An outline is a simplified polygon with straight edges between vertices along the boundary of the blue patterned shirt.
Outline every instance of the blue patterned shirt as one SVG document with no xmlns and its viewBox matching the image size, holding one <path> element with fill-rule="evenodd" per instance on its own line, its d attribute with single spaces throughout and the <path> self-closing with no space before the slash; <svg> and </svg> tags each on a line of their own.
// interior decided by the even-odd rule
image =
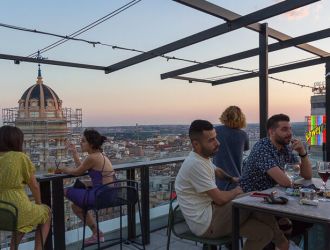
<svg viewBox="0 0 330 250">
<path fill-rule="evenodd" d="M 256 191 L 260 191 L 268 189 L 273 187 L 277 184 L 267 173 L 267 171 L 274 167 L 280 167 L 284 172 L 284 165 L 287 163 L 294 163 L 298 162 L 297 156 L 292 153 L 292 149 L 287 145 L 280 150 L 279 150 L 273 145 L 268 137 L 259 140 L 254 146 L 251 151 L 249 156 L 243 163 L 242 176 L 240 180 L 240 185 L 244 192 Z"/>
</svg>

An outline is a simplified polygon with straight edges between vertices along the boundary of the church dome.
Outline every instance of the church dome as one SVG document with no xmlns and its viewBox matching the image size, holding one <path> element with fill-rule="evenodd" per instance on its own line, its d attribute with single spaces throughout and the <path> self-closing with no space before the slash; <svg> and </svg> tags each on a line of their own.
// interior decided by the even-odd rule
<svg viewBox="0 0 330 250">
<path fill-rule="evenodd" d="M 19 104 L 20 117 L 22 118 L 33 117 L 58 117 L 58 114 L 61 114 L 62 106 L 62 102 L 56 93 L 48 86 L 43 83 L 43 79 L 41 75 L 41 70 L 39 64 L 38 75 L 37 80 L 35 84 L 29 87 L 23 94 L 18 102 Z"/>
<path fill-rule="evenodd" d="M 46 85 L 37 83 L 27 89 L 24 93 L 20 99 L 20 101 L 24 101 L 26 105 L 23 106 L 28 107 L 34 102 L 30 102 L 30 100 L 34 100 L 38 102 L 38 106 L 42 106 L 46 107 L 51 106 L 59 107 L 59 102 L 61 101 L 58 96 L 51 88 Z M 43 101 L 43 105 L 39 102 L 42 100 Z"/>
</svg>

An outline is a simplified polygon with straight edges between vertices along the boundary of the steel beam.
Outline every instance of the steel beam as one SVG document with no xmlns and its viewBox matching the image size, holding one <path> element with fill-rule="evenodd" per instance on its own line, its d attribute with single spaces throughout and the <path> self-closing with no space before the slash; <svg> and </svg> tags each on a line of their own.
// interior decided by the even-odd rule
<svg viewBox="0 0 330 250">
<path fill-rule="evenodd" d="M 226 21 L 231 21 L 241 17 L 241 15 L 216 5 L 204 0 L 173 0 L 177 2 L 198 10 L 203 12 L 225 20 Z M 296 46 L 297 47 L 303 50 L 311 53 L 318 56 L 323 57 L 327 56 L 328 52 L 322 50 L 311 45 L 307 44 L 301 44 Z M 279 41 L 284 41 L 292 38 L 292 37 L 274 29 L 268 27 L 268 36 Z M 255 23 L 250 25 L 249 24 L 246 28 L 260 33 L 261 27 L 259 23 Z"/>
<path fill-rule="evenodd" d="M 214 65 L 219 65 L 231 62 L 248 58 L 255 56 L 257 56 L 259 52 L 259 48 L 252 49 L 237 53 L 231 55 L 216 59 L 210 60 L 206 62 L 186 67 L 162 74 L 161 75 L 161 79 L 172 78 L 175 76 L 181 75 L 208 68 Z M 268 46 L 268 52 L 272 52 L 294 46 L 304 43 L 322 39 L 330 37 L 330 28 L 314 32 L 293 38 L 287 40 L 282 42 L 273 43 Z M 328 56 L 330 55 L 328 52 Z"/>
<path fill-rule="evenodd" d="M 20 56 L 4 54 L 0 54 L 0 59 L 11 60 L 12 60 L 16 63 L 17 61 L 18 63 L 22 61 L 26 62 L 37 63 L 54 65 L 70 67 L 81 68 L 97 70 L 105 70 L 105 68 L 104 66 L 100 66 L 85 64 L 76 63 L 61 61 L 50 60 L 34 58 Z"/>
<path fill-rule="evenodd" d="M 208 83 L 212 84 L 213 82 L 212 80 L 208 80 L 195 78 L 187 77 L 179 76 L 175 76 L 177 77 L 173 77 L 173 79 L 185 80 L 189 82 L 190 83 L 195 82 L 199 82 Z"/>
<path fill-rule="evenodd" d="M 263 20 L 292 10 L 318 1 L 320 0 L 291 0 L 282 2 L 281 2 L 241 17 L 231 21 L 214 27 L 200 32 L 179 40 L 144 53 L 109 66 L 107 68 L 105 72 L 110 73 L 133 65 L 156 57 L 163 54 L 180 49 L 185 47 L 229 32 Z"/>
<path fill-rule="evenodd" d="M 330 117 L 330 58 L 326 61 L 325 68 L 325 72 L 326 90 L 326 111 L 326 132 L 327 130 L 326 137 L 326 161 L 329 161 L 330 159 Z"/>
<path fill-rule="evenodd" d="M 295 69 L 311 66 L 320 64 L 325 62 L 330 59 L 330 56 L 329 56 L 325 58 L 321 58 L 313 59 L 301 62 L 291 64 L 282 66 L 280 66 L 269 69 L 268 73 L 271 74 L 278 73 Z M 243 74 L 238 76 L 230 77 L 223 79 L 215 81 L 213 81 L 212 86 L 216 85 L 243 80 L 253 78 L 258 76 L 258 72 L 253 72 L 255 73 L 251 73 Z"/>
<path fill-rule="evenodd" d="M 261 25 L 261 30 L 259 34 L 259 118 L 260 128 L 259 126 L 260 134 L 260 138 L 267 137 L 267 131 L 266 127 L 268 116 L 268 32 L 267 27 L 268 27 L 267 23 Z"/>
</svg>

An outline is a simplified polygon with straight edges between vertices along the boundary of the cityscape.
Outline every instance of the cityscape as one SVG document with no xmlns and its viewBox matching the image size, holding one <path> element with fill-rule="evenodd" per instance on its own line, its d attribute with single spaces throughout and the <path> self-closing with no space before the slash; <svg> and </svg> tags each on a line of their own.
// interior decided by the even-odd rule
<svg viewBox="0 0 330 250">
<path fill-rule="evenodd" d="M 289 148 L 299 145 L 293 153 L 299 155 L 300 165 L 294 164 L 303 180 L 307 180 L 315 193 L 314 177 L 323 184 L 318 193 L 326 200 L 327 183 L 328 172 L 321 172 L 320 161 L 330 160 L 330 133 L 325 133 L 330 123 L 330 95 L 325 94 L 330 82 L 329 14 L 330 1 L 322 0 L 287 1 L 272 0 L 260 1 L 187 0 L 159 1 L 150 0 L 88 1 L 71 2 L 60 0 L 54 2 L 37 0 L 32 2 L 13 0 L 2 3 L 0 24 L 1 44 L 0 60 L 1 76 L 0 124 L 18 127 L 24 133 L 23 150 L 35 167 L 36 185 L 34 175 L 27 170 L 30 180 L 20 183 L 21 188 L 5 187 L 1 197 L 5 200 L 14 190 L 26 199 L 7 199 L 14 204 L 44 203 L 51 208 L 50 224 L 39 224 L 42 229 L 50 226 L 44 249 L 79 249 L 86 238 L 93 234 L 87 241 L 94 242 L 104 237 L 95 233 L 95 225 L 91 225 L 84 240 L 82 234 L 83 224 L 76 206 L 64 196 L 66 188 L 73 186 L 77 180 L 92 182 L 87 171 L 79 176 L 65 174 L 58 170 L 62 167 L 76 168 L 72 153 L 68 149 L 68 143 L 75 144 L 81 161 L 88 156 L 81 147 L 84 129 L 94 129 L 106 137 L 101 152 L 109 158 L 115 170 L 117 180 L 136 180 L 138 202 L 131 206 L 105 208 L 99 213 L 100 229 L 106 238 L 113 239 L 122 227 L 121 216 L 126 217 L 123 224 L 125 237 L 147 243 L 149 250 L 162 250 L 166 244 L 165 227 L 169 228 L 171 198 L 182 195 L 173 191 L 174 182 L 184 159 L 193 150 L 187 130 L 194 119 L 209 120 L 215 127 L 225 123 L 219 116 L 230 106 L 237 106 L 242 112 L 247 124 L 243 129 L 249 137 L 249 149 L 243 152 L 243 165 L 255 158 L 249 156 L 251 150 L 261 137 L 273 136 L 266 128 L 267 119 L 275 114 L 284 113 L 290 117 L 293 136 L 303 142 L 304 148 L 296 140 L 290 140 Z M 213 198 L 206 203 L 199 191 L 187 192 L 190 201 L 201 200 L 209 217 L 215 203 L 220 206 L 229 201 L 233 216 L 225 216 L 230 219 L 232 240 L 224 248 L 243 249 L 243 240 L 239 246 L 240 231 L 239 210 L 244 208 L 313 223 L 312 229 L 305 232 L 298 248 L 330 250 L 328 203 L 318 203 L 318 210 L 302 206 L 301 197 L 287 197 L 288 188 L 293 188 L 298 174 L 290 179 L 287 163 L 292 160 L 281 156 L 283 150 L 278 150 L 278 157 L 285 167 L 273 168 L 283 177 L 275 178 L 270 171 L 261 172 L 257 164 L 249 163 L 251 178 L 262 184 L 256 177 L 260 172 L 275 185 L 278 178 L 277 195 L 281 193 L 291 201 L 275 210 L 264 207 L 264 199 L 244 207 L 245 196 L 231 203 L 244 188 L 244 178 L 240 181 L 242 189 L 233 190 L 237 196 L 219 203 Z M 24 234 L 19 249 L 30 250 L 39 244 L 34 231 Z M 206 245 L 194 243 L 190 245 L 179 237 L 168 249 L 205 249 Z M 11 249 L 12 233 L 0 231 L 0 249 Z M 193 231 L 182 203 L 180 208 L 185 217 L 185 234 L 200 235 Z M 21 179 L 7 176 L 11 167 L 3 176 L 2 182 Z M 205 183 L 211 183 L 210 174 L 201 175 Z M 111 175 L 105 175 L 102 167 L 101 184 Z M 29 213 L 29 219 L 43 218 L 39 212 L 37 217 Z M 273 189 L 261 188 L 268 191 L 274 199 Z M 198 210 L 198 206 L 186 206 L 191 210 Z M 87 191 L 83 202 L 91 198 Z M 218 198 L 225 193 L 215 190 Z M 150 239 L 154 232 L 160 233 L 155 238 Z M 191 179 L 182 176 L 182 183 Z M 36 193 L 39 184 L 41 198 Z M 30 206 L 20 206 L 21 212 Z M 104 159 L 103 166 L 110 167 Z M 235 180 L 227 175 L 225 180 Z M 258 155 L 256 159 L 267 159 Z M 137 211 L 141 203 L 141 214 Z M 250 169 L 257 166 L 255 172 Z"/>
</svg>

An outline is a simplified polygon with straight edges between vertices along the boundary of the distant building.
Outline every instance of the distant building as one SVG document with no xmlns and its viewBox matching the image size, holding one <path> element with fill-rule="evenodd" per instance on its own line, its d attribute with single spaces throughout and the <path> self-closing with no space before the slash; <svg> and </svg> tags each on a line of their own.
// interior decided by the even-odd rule
<svg viewBox="0 0 330 250">
<path fill-rule="evenodd" d="M 133 156 L 144 156 L 144 152 L 142 148 L 142 146 L 135 145 L 130 147 L 129 148 L 129 154 Z"/>
<path fill-rule="evenodd" d="M 62 101 L 52 89 L 43 83 L 43 79 L 41 73 L 40 65 L 39 65 L 37 81 L 24 92 L 18 102 L 18 107 L 14 108 L 7 108 L 2 110 L 3 121 L 4 125 L 11 125 L 19 127 L 24 132 L 24 150 L 30 157 L 34 164 L 44 169 L 48 166 L 55 167 L 55 164 L 67 161 L 67 150 L 65 150 L 65 140 L 68 139 L 72 140 L 74 136 L 81 133 L 82 123 L 82 109 L 73 110 L 68 108 L 62 108 Z"/>
<path fill-rule="evenodd" d="M 322 158 L 324 153 L 325 146 L 326 140 L 326 124 L 325 107 L 326 103 L 325 94 L 325 83 L 320 82 L 315 84 L 313 89 L 314 95 L 310 98 L 311 108 L 311 112 L 310 116 L 306 116 L 307 126 L 307 130 L 305 134 L 305 139 L 309 146 L 309 151 L 314 157 L 318 158 Z"/>
</svg>

